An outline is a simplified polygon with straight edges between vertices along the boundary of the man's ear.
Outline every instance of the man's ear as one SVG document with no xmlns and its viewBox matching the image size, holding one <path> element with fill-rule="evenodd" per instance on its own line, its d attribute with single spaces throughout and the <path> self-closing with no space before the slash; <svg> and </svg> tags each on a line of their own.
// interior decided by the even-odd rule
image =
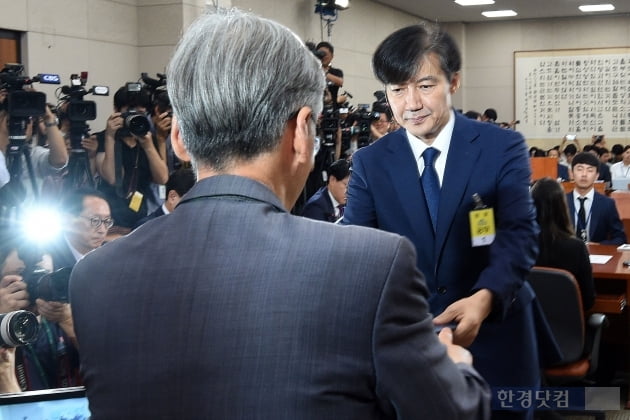
<svg viewBox="0 0 630 420">
<path fill-rule="evenodd" d="M 173 115 L 171 125 L 171 141 L 174 153 L 180 160 L 188 162 L 191 161 L 190 155 L 188 153 L 184 145 L 183 138 L 179 127 L 177 118 Z"/>
<path fill-rule="evenodd" d="M 292 135 L 293 139 L 292 145 L 296 158 L 300 161 L 311 162 L 313 157 L 313 142 L 311 139 L 315 134 L 311 132 L 312 118 L 312 108 L 305 106 L 299 110 L 295 119 L 295 124 Z"/>
<path fill-rule="evenodd" d="M 453 94 L 459 89 L 461 81 L 461 73 L 458 71 L 453 74 L 450 84 L 450 93 Z"/>
</svg>

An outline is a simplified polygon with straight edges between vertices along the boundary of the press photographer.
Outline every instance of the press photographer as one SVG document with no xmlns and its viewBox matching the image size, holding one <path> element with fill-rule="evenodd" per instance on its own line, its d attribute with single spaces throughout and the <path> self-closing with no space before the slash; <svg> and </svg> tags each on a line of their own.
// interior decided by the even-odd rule
<svg viewBox="0 0 630 420">
<path fill-rule="evenodd" d="M 67 146 L 70 151 L 70 157 L 68 167 L 63 176 L 63 189 L 57 193 L 83 187 L 93 187 L 97 184 L 95 180 L 98 174 L 96 158 L 97 146 L 96 138 L 90 135 L 90 128 L 87 122 L 97 118 L 96 102 L 84 99 L 86 95 L 92 95 L 105 96 L 109 95 L 109 88 L 105 86 L 93 86 L 90 90 L 86 88 L 88 72 L 81 72 L 81 74 L 71 74 L 70 79 L 70 84 L 62 87 L 58 90 L 57 96 L 58 102 L 56 107 L 58 120 L 67 141 Z"/>
<path fill-rule="evenodd" d="M 59 78 L 55 75 L 39 75 L 31 78 L 23 75 L 23 66 L 18 64 L 7 64 L 0 73 L 0 152 L 2 156 L 0 160 L 0 174 L 4 172 L 4 180 L 0 182 L 0 216 L 7 218 L 15 217 L 17 208 L 28 202 L 32 203 L 38 198 L 42 181 L 48 175 L 57 173 L 64 168 L 68 160 L 68 155 L 62 135 L 57 126 L 57 121 L 55 116 L 46 104 L 46 98 L 44 93 L 34 91 L 31 85 L 36 82 L 58 83 Z M 47 141 L 46 145 L 37 145 L 37 137 L 33 136 L 33 123 L 43 122 Z"/>
<path fill-rule="evenodd" d="M 58 277 L 52 276 L 52 260 L 49 254 L 42 253 L 36 244 L 27 242 L 14 226 L 0 231 L 0 311 L 11 311 L 28 309 L 38 314 L 39 330 L 34 341 L 18 347 L 15 354 L 15 374 L 21 390 L 35 390 L 80 385 L 79 360 L 70 305 L 66 302 L 53 301 L 52 299 L 60 299 L 64 296 L 50 294 L 52 290 L 64 292 L 67 298 L 67 285 L 69 273 L 56 273 Z"/>
<path fill-rule="evenodd" d="M 328 42 L 323 41 L 317 44 L 316 49 L 318 58 L 321 60 L 323 69 L 325 73 L 327 84 L 327 89 L 330 91 L 333 107 L 338 108 L 338 104 L 337 101 L 339 88 L 343 86 L 343 72 L 341 69 L 335 68 L 331 65 L 334 55 L 334 47 Z"/>
<path fill-rule="evenodd" d="M 165 159 L 158 151 L 157 142 L 153 134 L 148 112 L 152 105 L 150 92 L 138 83 L 128 83 L 119 89 L 114 96 L 114 113 L 108 118 L 106 130 L 98 135 L 99 141 L 99 153 L 103 153 L 103 159 L 99 170 L 105 183 L 100 186 L 111 206 L 113 217 L 123 233 L 128 232 L 137 221 L 148 214 L 147 196 L 153 198 L 158 206 L 158 201 L 151 189 L 151 182 L 164 185 L 169 177 Z"/>
</svg>

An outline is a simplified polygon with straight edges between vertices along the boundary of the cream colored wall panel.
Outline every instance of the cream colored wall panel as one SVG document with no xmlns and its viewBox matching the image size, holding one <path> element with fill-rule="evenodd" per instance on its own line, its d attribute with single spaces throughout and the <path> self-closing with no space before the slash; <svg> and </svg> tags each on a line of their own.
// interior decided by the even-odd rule
<svg viewBox="0 0 630 420">
<path fill-rule="evenodd" d="M 138 44 L 138 22 L 137 7 L 115 2 L 102 0 L 89 0 L 88 13 L 88 37 L 95 40 L 113 42 L 134 46 Z"/>
<path fill-rule="evenodd" d="M 175 45 L 180 38 L 183 13 L 180 5 L 166 5 L 164 6 L 148 6 L 138 8 L 138 42 L 140 46 Z"/>
<path fill-rule="evenodd" d="M 12 30 L 18 30 L 23 31 L 27 30 L 28 20 L 27 5 L 28 5 L 26 1 L 6 0 L 0 0 L 0 10 L 3 10 L 0 14 L 0 28 Z"/>
<path fill-rule="evenodd" d="M 140 72 L 148 72 L 151 78 L 156 78 L 156 73 L 165 73 L 167 65 L 174 51 L 175 46 L 156 46 L 152 47 L 145 47 L 139 48 L 138 53 L 139 68 Z"/>
<path fill-rule="evenodd" d="M 182 10 L 182 21 L 179 30 L 180 36 L 191 23 L 205 11 L 205 7 L 192 5 L 183 5 Z"/>
<path fill-rule="evenodd" d="M 70 0 L 28 0 L 28 30 L 30 31 L 83 38 L 87 37 L 89 23 L 85 18 L 87 15 L 88 2 L 84 1 Z"/>
</svg>

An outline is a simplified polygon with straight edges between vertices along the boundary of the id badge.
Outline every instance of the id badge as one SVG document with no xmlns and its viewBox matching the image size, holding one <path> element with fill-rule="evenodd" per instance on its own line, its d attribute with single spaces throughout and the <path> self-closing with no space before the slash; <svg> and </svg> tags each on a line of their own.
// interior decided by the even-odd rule
<svg viewBox="0 0 630 420">
<path fill-rule="evenodd" d="M 138 191 L 135 191 L 132 195 L 128 206 L 132 211 L 137 212 L 139 211 L 142 204 L 143 196 L 143 194 Z"/>
<path fill-rule="evenodd" d="M 494 215 L 493 209 L 489 207 L 470 211 L 469 215 L 471 234 L 471 242 L 473 247 L 486 246 L 492 244 L 496 235 Z"/>
</svg>

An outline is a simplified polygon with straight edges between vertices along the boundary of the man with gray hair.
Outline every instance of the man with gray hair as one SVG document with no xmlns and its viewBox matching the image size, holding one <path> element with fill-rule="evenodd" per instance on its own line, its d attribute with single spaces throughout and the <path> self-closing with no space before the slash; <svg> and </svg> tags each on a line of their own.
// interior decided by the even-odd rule
<svg viewBox="0 0 630 420">
<path fill-rule="evenodd" d="M 315 121 L 321 109 L 324 78 L 319 62 L 291 31 L 275 22 L 235 11 L 202 16 L 186 31 L 168 67 L 168 90 L 173 104 L 172 141 L 177 157 L 193 162 L 198 181 L 168 217 L 158 218 L 86 256 L 76 266 L 71 279 L 71 297 L 84 378 L 93 419 L 311 419 L 485 419 L 489 408 L 489 388 L 472 367 L 470 352 L 451 343 L 452 332 L 447 328 L 436 334 L 426 300 L 427 290 L 422 275 L 416 270 L 414 246 L 401 236 L 360 227 L 342 227 L 295 216 L 288 213 L 302 190 L 316 154 Z"/>
</svg>

